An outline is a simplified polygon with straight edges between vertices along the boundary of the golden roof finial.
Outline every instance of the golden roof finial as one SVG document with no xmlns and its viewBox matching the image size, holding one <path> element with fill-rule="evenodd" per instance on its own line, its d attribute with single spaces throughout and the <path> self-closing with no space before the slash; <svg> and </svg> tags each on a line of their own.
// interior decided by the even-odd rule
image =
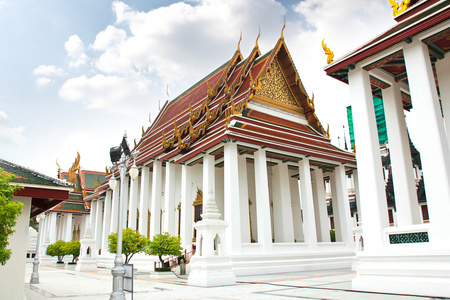
<svg viewBox="0 0 450 300">
<path fill-rule="evenodd" d="M 143 127 L 142 125 L 142 138 L 145 134 L 144 125 Z"/>
<path fill-rule="evenodd" d="M 137 146 L 136 137 L 134 140 L 134 148 L 138 147 Z"/>
<path fill-rule="evenodd" d="M 390 2 L 392 9 L 393 7 L 393 15 L 394 17 L 398 15 L 406 10 L 410 4 L 410 0 L 407 0 L 401 1 L 400 5 L 394 0 L 389 0 L 389 4 Z"/>
<path fill-rule="evenodd" d="M 260 37 L 260 30 L 261 32 L 260 27 L 259 25 L 259 30 L 257 38 L 255 44 L 255 48 L 259 48 L 258 43 L 258 41 Z"/>
<path fill-rule="evenodd" d="M 68 174 L 69 172 L 69 178 L 67 181 L 71 183 L 75 183 L 76 181 L 76 171 L 79 170 L 80 166 L 80 155 L 78 151 L 77 153 L 77 157 L 71 168 L 70 167 Z"/>
<path fill-rule="evenodd" d="M 149 112 L 149 123 L 151 124 L 152 123 L 151 118 L 151 112 Z"/>
<path fill-rule="evenodd" d="M 286 26 L 286 20 L 284 16 L 284 24 L 282 28 L 281 33 L 280 39 L 284 39 L 283 32 Z"/>
<path fill-rule="evenodd" d="M 332 51 L 328 48 L 324 42 L 324 38 L 322 41 L 322 46 L 324 50 L 326 55 L 327 55 L 327 64 L 329 64 L 333 62 L 334 61 L 333 59 L 334 55 Z"/>
<path fill-rule="evenodd" d="M 110 172 L 107 166 L 105 168 L 105 173 L 107 176 L 111 173 Z"/>
<path fill-rule="evenodd" d="M 329 124 L 327 124 L 327 128 L 326 133 L 327 138 L 330 138 L 329 129 Z"/>
<path fill-rule="evenodd" d="M 242 38 L 242 29 L 240 33 L 240 37 L 237 47 L 237 52 L 241 52 L 240 49 L 240 45 Z"/>
<path fill-rule="evenodd" d="M 58 167 L 58 179 L 62 179 L 61 176 L 61 169 L 59 164 L 58 163 L 58 159 L 56 159 L 56 163 Z"/>
<path fill-rule="evenodd" d="M 160 100 L 159 99 L 158 105 L 158 109 L 161 110 L 160 104 Z"/>
<path fill-rule="evenodd" d="M 168 85 L 167 83 L 166 89 L 166 93 L 168 97 L 170 97 L 169 92 Z"/>
</svg>

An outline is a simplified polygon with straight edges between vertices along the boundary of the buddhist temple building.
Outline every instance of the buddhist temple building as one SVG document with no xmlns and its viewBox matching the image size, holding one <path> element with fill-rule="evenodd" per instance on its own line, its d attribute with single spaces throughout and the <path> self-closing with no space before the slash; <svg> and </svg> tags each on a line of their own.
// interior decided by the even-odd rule
<svg viewBox="0 0 450 300">
<path fill-rule="evenodd" d="M 357 173 L 354 153 L 343 150 L 331 144 L 327 133 L 315 113 L 314 101 L 305 90 L 281 32 L 280 38 L 268 53 L 261 55 L 257 40 L 250 54 L 245 59 L 239 47 L 230 59 L 175 99 L 166 102 L 150 127 L 146 129 L 132 151 L 140 151 L 135 161 L 140 173 L 136 180 L 125 178 L 124 224 L 151 238 L 156 234 L 166 232 L 181 237 L 182 247 L 187 251 L 193 251 L 199 246 L 193 224 L 201 219 L 203 195 L 212 195 L 221 217 L 225 222 L 226 251 L 230 258 L 235 275 L 273 273 L 303 270 L 350 267 L 354 258 L 355 250 L 347 186 L 348 177 Z M 85 200 L 91 202 L 92 211 L 98 211 L 91 222 L 99 255 L 98 267 L 113 266 L 113 255 L 107 252 L 107 235 L 117 230 L 119 189 L 110 190 L 105 181 Z M 336 242 L 331 242 L 325 187 L 325 179 L 329 180 L 331 189 Z M 132 260 L 137 268 L 145 265 L 150 258 L 137 255 Z"/>
<path fill-rule="evenodd" d="M 450 153 L 449 149 L 450 125 L 450 55 L 450 1 L 430 0 L 398 2 L 391 0 L 394 17 L 398 23 L 390 29 L 325 67 L 326 74 L 349 85 L 353 117 L 358 175 L 363 242 L 363 248 L 357 252 L 357 275 L 353 282 L 353 288 L 357 290 L 445 297 L 450 297 L 450 218 Z M 374 95 L 383 100 L 389 146 L 396 210 L 396 226 L 390 226 L 375 112 L 373 102 Z M 413 142 L 420 154 L 429 221 L 423 224 L 420 212 L 408 132 L 414 137 Z M 405 120 L 404 110 L 410 110 L 414 118 L 408 119 L 408 129 Z"/>
<path fill-rule="evenodd" d="M 90 203 L 83 200 L 93 194 L 95 190 L 105 179 L 105 173 L 101 172 L 86 170 L 82 170 L 80 164 L 81 157 L 77 152 L 77 157 L 68 171 L 62 171 L 58 163 L 58 170 L 57 177 L 62 181 L 73 186 L 73 190 L 69 193 L 68 198 L 53 206 L 50 210 L 46 211 L 46 217 L 41 221 L 40 228 L 41 232 L 40 239 L 40 252 L 41 260 L 45 263 L 54 263 L 54 259 L 45 256 L 46 247 L 50 244 L 54 243 L 58 240 L 70 241 L 75 240 L 80 240 L 83 236 L 86 225 L 86 218 L 90 218 L 92 213 Z"/>
</svg>

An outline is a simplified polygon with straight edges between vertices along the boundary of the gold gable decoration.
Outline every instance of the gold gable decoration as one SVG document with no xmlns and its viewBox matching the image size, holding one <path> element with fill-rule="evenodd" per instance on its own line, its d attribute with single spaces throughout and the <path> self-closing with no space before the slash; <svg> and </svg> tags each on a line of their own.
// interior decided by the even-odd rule
<svg viewBox="0 0 450 300">
<path fill-rule="evenodd" d="M 292 92 L 287 83 L 283 73 L 276 59 L 272 63 L 270 72 L 265 79 L 261 81 L 261 85 L 252 100 L 272 107 L 287 111 L 292 113 L 304 115 L 304 110 L 300 107 L 292 93 Z"/>
</svg>

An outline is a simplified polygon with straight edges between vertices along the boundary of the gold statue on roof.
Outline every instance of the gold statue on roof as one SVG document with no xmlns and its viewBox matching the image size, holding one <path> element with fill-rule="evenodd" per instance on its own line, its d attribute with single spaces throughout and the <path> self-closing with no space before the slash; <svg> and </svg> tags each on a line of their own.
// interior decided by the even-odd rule
<svg viewBox="0 0 450 300">
<path fill-rule="evenodd" d="M 75 160 L 75 161 L 72 166 L 69 170 L 68 172 L 69 174 L 69 179 L 66 180 L 71 183 L 75 183 L 76 181 L 76 171 L 79 170 L 80 170 L 80 156 L 79 152 L 77 152 L 77 156 Z"/>
<path fill-rule="evenodd" d="M 329 64 L 333 62 L 334 60 L 333 61 L 334 54 L 327 46 L 324 42 L 324 38 L 322 41 L 322 46 L 324 50 L 326 55 L 327 55 L 327 64 Z"/>
<path fill-rule="evenodd" d="M 393 7 L 393 15 L 394 17 L 398 15 L 403 12 L 409 7 L 411 0 L 404 0 L 399 4 L 394 0 L 389 0 L 389 4 L 390 2 L 392 9 Z"/>
</svg>

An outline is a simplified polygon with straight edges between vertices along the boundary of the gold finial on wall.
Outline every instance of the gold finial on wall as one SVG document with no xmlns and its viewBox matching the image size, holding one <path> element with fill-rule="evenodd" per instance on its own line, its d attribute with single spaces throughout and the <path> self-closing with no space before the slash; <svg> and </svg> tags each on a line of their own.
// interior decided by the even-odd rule
<svg viewBox="0 0 450 300">
<path fill-rule="evenodd" d="M 389 0 L 389 4 L 390 3 L 393 10 L 393 15 L 394 17 L 405 11 L 409 6 L 411 0 L 405 0 L 400 2 L 400 6 L 395 0 Z"/>
<path fill-rule="evenodd" d="M 324 38 L 322 41 L 322 46 L 324 50 L 326 55 L 327 55 L 327 64 L 329 64 L 333 62 L 334 61 L 333 59 L 334 55 L 332 51 L 328 48 L 324 42 Z"/>
</svg>

